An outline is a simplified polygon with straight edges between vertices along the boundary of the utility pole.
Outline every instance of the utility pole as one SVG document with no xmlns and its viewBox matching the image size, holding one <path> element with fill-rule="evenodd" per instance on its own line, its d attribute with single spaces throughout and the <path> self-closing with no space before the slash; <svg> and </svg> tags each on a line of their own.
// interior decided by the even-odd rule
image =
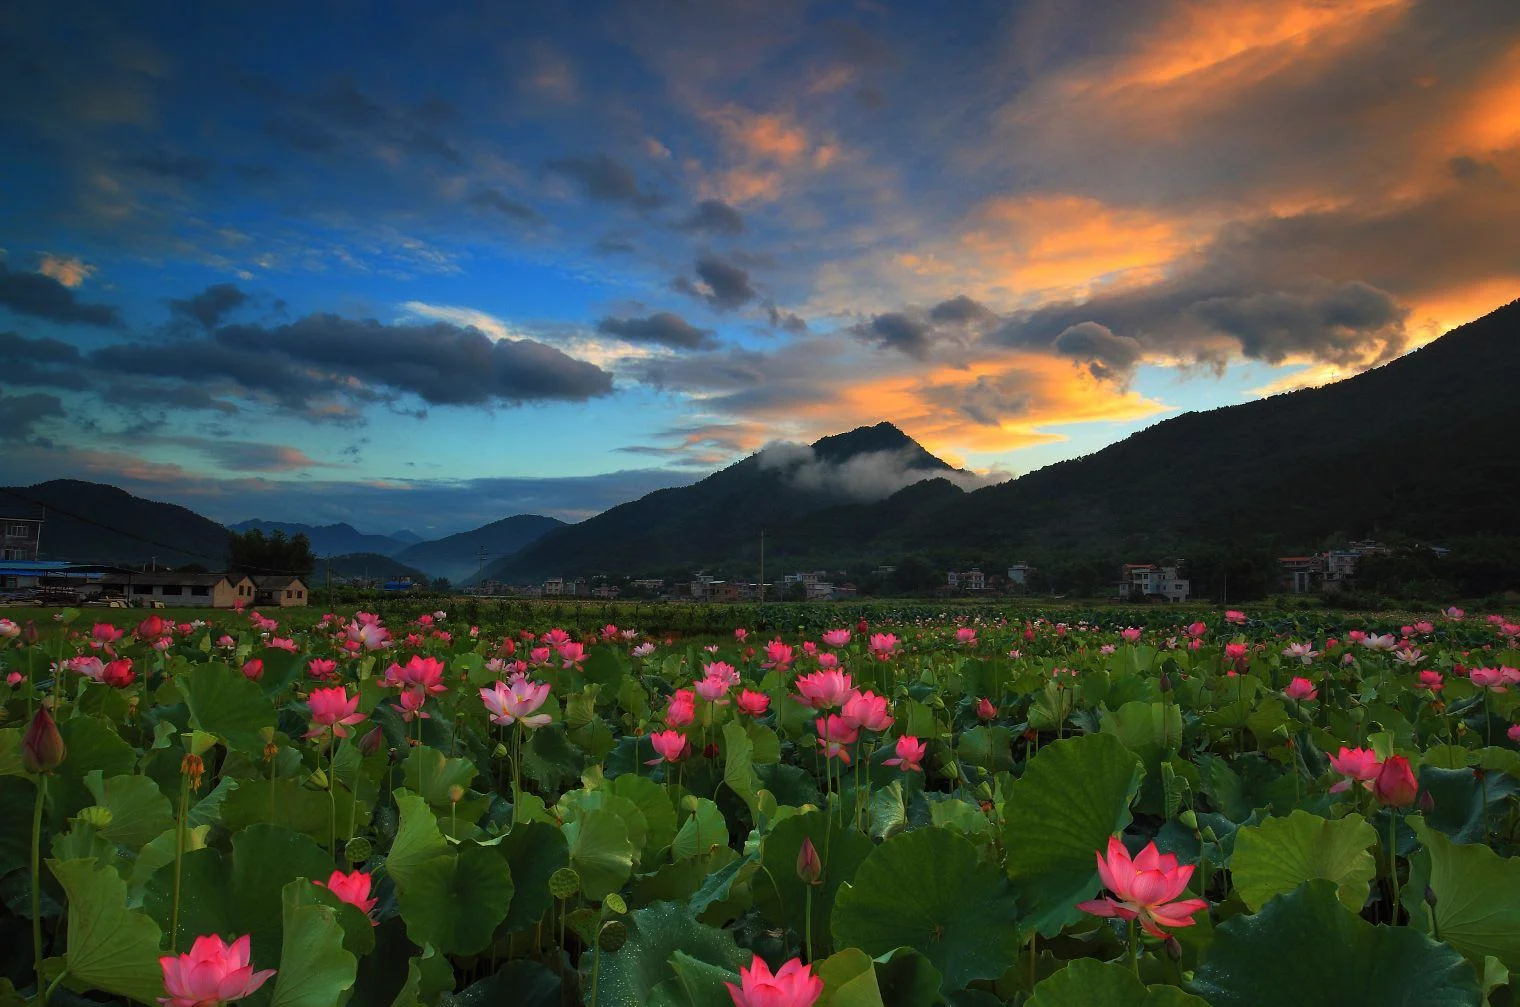
<svg viewBox="0 0 1520 1007">
<path fill-rule="evenodd" d="M 483 568 L 484 560 L 487 554 L 486 548 L 482 545 L 477 548 L 477 590 L 483 575 Z"/>
<path fill-rule="evenodd" d="M 759 601 L 762 606 L 764 603 L 765 582 L 764 565 L 764 539 L 765 535 L 763 526 L 760 532 L 760 563 L 759 586 Z"/>
</svg>

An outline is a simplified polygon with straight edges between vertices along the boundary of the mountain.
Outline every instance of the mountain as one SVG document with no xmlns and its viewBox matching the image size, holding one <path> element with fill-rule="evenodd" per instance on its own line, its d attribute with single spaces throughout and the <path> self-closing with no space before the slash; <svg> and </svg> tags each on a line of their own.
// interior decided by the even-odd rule
<svg viewBox="0 0 1520 1007">
<path fill-rule="evenodd" d="M 423 570 L 431 577 L 444 577 L 457 584 L 473 580 L 480 571 L 483 563 L 492 563 L 516 553 L 546 534 L 567 526 L 560 520 L 538 515 L 514 515 L 472 530 L 409 546 L 393 555 L 397 561 Z"/>
<path fill-rule="evenodd" d="M 663 489 L 547 535 L 515 555 L 493 564 L 484 576 L 512 581 L 554 574 L 600 571 L 675 572 L 743 557 L 748 564 L 757 563 L 761 530 L 781 532 L 807 515 L 852 501 L 882 499 L 905 485 L 941 476 L 969 477 L 934 456 L 889 422 L 823 438 L 811 445 L 775 444 L 690 486 Z M 959 495 L 948 479 L 939 479 Z"/>
<path fill-rule="evenodd" d="M 267 535 L 275 531 L 283 531 L 289 538 L 302 533 L 309 539 L 314 556 L 323 557 L 354 553 L 376 553 L 389 556 L 400 552 L 411 543 L 388 536 L 362 533 L 345 523 L 316 526 L 308 524 L 251 519 L 228 526 L 232 531 L 241 532 L 258 529 Z"/>
<path fill-rule="evenodd" d="M 329 570 L 334 578 L 361 578 L 375 580 L 409 579 L 419 583 L 425 583 L 430 579 L 425 572 L 378 553 L 359 552 L 322 558 L 317 562 L 312 575 L 312 587 L 316 588 L 323 584 Z"/>
<path fill-rule="evenodd" d="M 706 566 L 756 568 L 760 528 L 765 528 L 768 569 L 893 562 L 911 553 L 994 566 L 1014 559 L 1071 556 L 1151 560 L 1172 551 L 1219 550 L 1250 542 L 1264 549 L 1315 547 L 1330 538 L 1409 538 L 1429 542 L 1483 535 L 1515 536 L 1515 500 L 1520 497 L 1520 468 L 1510 455 L 1520 427 L 1520 399 L 1510 387 L 1520 364 L 1519 300 L 1380 367 L 1341 382 L 1164 420 L 1094 454 L 1045 467 L 1006 483 L 964 492 L 949 478 L 933 478 L 878 497 L 823 492 L 830 473 L 865 486 L 880 452 L 900 452 L 928 474 L 947 467 L 887 423 L 820 440 L 801 462 L 754 455 L 689 487 L 659 491 L 552 534 L 489 573 L 508 580 L 591 572 L 678 573 Z"/>
<path fill-rule="evenodd" d="M 45 517 L 40 540 L 41 559 L 94 563 L 133 565 L 155 562 L 162 567 L 195 563 L 215 571 L 225 565 L 228 529 L 186 508 L 137 497 L 115 486 L 76 480 L 54 480 L 29 486 L 0 488 L 0 513 L 10 504 L 42 506 Z"/>
<path fill-rule="evenodd" d="M 405 529 L 393 532 L 388 537 L 406 545 L 416 544 L 425 541 L 422 536 L 408 529 Z"/>
</svg>

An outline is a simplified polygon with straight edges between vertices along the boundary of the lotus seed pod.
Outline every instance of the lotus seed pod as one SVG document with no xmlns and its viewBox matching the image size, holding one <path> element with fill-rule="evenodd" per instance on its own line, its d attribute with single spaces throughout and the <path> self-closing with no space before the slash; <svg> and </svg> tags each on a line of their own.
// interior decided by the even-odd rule
<svg viewBox="0 0 1520 1007">
<path fill-rule="evenodd" d="M 625 944 L 628 934 L 627 927 L 622 921 L 614 920 L 603 925 L 598 937 L 598 943 L 602 951 L 612 953 L 618 951 Z"/>
<path fill-rule="evenodd" d="M 570 868 L 560 868 L 554 872 L 549 880 L 549 887 L 551 895 L 555 898 L 561 900 L 569 899 L 579 892 L 581 881 L 577 872 Z"/>
<path fill-rule="evenodd" d="M 345 845 L 345 856 L 351 865 L 358 865 L 368 860 L 373 855 L 373 846 L 369 839 L 361 836 L 350 839 Z"/>
<path fill-rule="evenodd" d="M 620 914 L 626 914 L 628 910 L 627 904 L 620 894 L 615 892 L 609 894 L 605 899 L 603 904 L 605 908 L 613 913 Z"/>
<path fill-rule="evenodd" d="M 1198 822 L 1196 812 L 1192 809 L 1187 809 L 1182 812 L 1179 817 L 1180 822 L 1187 828 L 1195 832 L 1198 832 Z"/>
</svg>

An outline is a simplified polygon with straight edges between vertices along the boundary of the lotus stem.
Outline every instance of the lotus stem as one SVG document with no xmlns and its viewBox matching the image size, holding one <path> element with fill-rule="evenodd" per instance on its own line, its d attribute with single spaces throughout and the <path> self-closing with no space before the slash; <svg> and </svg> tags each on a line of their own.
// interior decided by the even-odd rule
<svg viewBox="0 0 1520 1007">
<path fill-rule="evenodd" d="M 805 962 L 809 963 L 813 962 L 811 912 L 812 904 L 812 890 L 813 886 L 810 882 L 804 884 L 805 896 L 804 938 Z"/>
<path fill-rule="evenodd" d="M 65 967 L 47 988 L 40 1001 L 41 1007 L 45 1007 L 53 994 L 62 983 L 69 973 Z"/>
<path fill-rule="evenodd" d="M 1138 961 L 1139 953 L 1139 945 L 1138 932 L 1139 928 L 1138 919 L 1130 919 L 1127 926 L 1128 938 L 1128 951 L 1131 970 L 1137 981 L 1140 977 Z"/>
<path fill-rule="evenodd" d="M 38 774 L 32 829 L 31 860 L 31 918 L 35 966 L 39 992 L 44 989 L 43 953 L 40 900 L 40 853 L 42 820 L 45 798 L 47 774 Z"/>
<path fill-rule="evenodd" d="M 185 851 L 190 782 L 188 774 L 182 773 L 179 811 L 176 822 L 175 863 L 171 918 L 170 948 L 177 954 L 182 882 L 182 864 Z"/>
<path fill-rule="evenodd" d="M 1397 863 L 1396 841 L 1397 813 L 1390 807 L 1389 816 L 1387 854 L 1390 886 L 1392 897 L 1390 921 L 1390 925 L 1397 925 L 1399 912 L 1399 887 Z"/>
</svg>

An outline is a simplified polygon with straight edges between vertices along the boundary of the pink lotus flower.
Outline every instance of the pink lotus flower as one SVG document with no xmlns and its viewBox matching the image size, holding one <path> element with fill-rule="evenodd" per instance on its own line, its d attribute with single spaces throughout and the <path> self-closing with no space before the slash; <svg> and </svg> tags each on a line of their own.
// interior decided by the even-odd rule
<svg viewBox="0 0 1520 1007">
<path fill-rule="evenodd" d="M 734 631 L 735 640 L 742 643 L 747 639 L 748 633 L 747 629 L 743 627 L 737 627 Z"/>
<path fill-rule="evenodd" d="M 1408 759 L 1404 756 L 1394 755 L 1383 762 L 1376 777 L 1372 782 L 1371 789 L 1377 800 L 1385 806 L 1401 808 L 1414 804 L 1418 793 L 1418 784 Z"/>
<path fill-rule="evenodd" d="M 337 738 L 347 737 L 346 726 L 358 723 L 367 718 L 357 710 L 360 699 L 357 693 L 351 697 L 347 694 L 346 687 L 338 687 L 314 689 L 308 698 L 312 724 L 305 737 L 316 737 L 330 729 Z"/>
<path fill-rule="evenodd" d="M 1227 622 L 1234 624 L 1242 624 L 1247 621 L 1247 617 L 1244 612 L 1237 610 L 1226 610 L 1224 617 Z"/>
<path fill-rule="evenodd" d="M 695 718 L 695 693 L 690 690 L 679 689 L 671 696 L 664 715 L 664 720 L 669 727 L 683 727 L 692 723 Z"/>
<path fill-rule="evenodd" d="M 879 732 L 887 730 L 895 720 L 888 712 L 888 705 L 886 699 L 868 690 L 863 692 L 852 692 L 846 699 L 842 707 L 841 713 L 844 720 L 854 727 Z"/>
<path fill-rule="evenodd" d="M 838 655 L 832 652 L 823 652 L 816 655 L 817 664 L 820 669 L 826 670 L 830 670 L 838 668 L 840 664 Z"/>
<path fill-rule="evenodd" d="M 704 677 L 723 681 L 730 688 L 739 685 L 741 680 L 738 671 L 731 665 L 726 662 L 717 661 L 704 666 Z"/>
<path fill-rule="evenodd" d="M 1201 638 L 1206 632 L 1206 624 L 1202 622 L 1194 622 L 1185 627 L 1184 631 L 1187 636 L 1195 640 Z"/>
<path fill-rule="evenodd" d="M 1465 616 L 1465 611 L 1458 607 L 1453 606 L 1444 610 L 1445 617 L 1454 621 L 1461 621 Z"/>
<path fill-rule="evenodd" d="M 264 665 L 261 659 L 254 658 L 249 660 L 242 665 L 241 670 L 242 674 L 247 678 L 253 681 L 260 680 L 264 672 Z"/>
<path fill-rule="evenodd" d="M 1282 656 L 1291 660 L 1297 660 L 1306 665 L 1310 664 L 1318 654 L 1310 643 L 1300 643 L 1296 642 L 1290 644 L 1281 651 Z"/>
<path fill-rule="evenodd" d="M 774 669 L 783 671 L 790 667 L 794 659 L 794 651 L 792 647 L 779 639 L 772 639 L 765 647 L 766 660 L 760 667 L 767 669 Z"/>
<path fill-rule="evenodd" d="M 737 707 L 740 712 L 756 717 L 761 716 L 766 713 L 771 698 L 766 694 L 747 689 L 741 692 L 737 700 Z"/>
<path fill-rule="evenodd" d="M 1520 744 L 1520 722 L 1510 726 L 1507 730 L 1506 735 L 1512 742 Z"/>
<path fill-rule="evenodd" d="M 959 627 L 956 632 L 956 644 L 966 646 L 974 646 L 977 642 L 977 630 L 972 627 Z"/>
<path fill-rule="evenodd" d="M 1170 935 L 1162 927 L 1183 928 L 1194 924 L 1193 915 L 1208 907 L 1208 901 L 1200 898 L 1175 901 L 1184 891 L 1194 871 L 1193 865 L 1179 865 L 1174 854 L 1160 854 L 1152 841 L 1132 860 L 1122 841 L 1116 835 L 1109 838 L 1107 859 L 1101 852 L 1096 854 L 1097 868 L 1103 884 L 1113 895 L 1079 903 L 1077 909 L 1099 916 L 1136 920 L 1147 933 L 1163 940 Z"/>
<path fill-rule="evenodd" d="M 133 667 L 133 662 L 131 658 L 119 658 L 108 663 L 102 668 L 99 681 L 108 686 L 119 689 L 129 687 L 134 681 L 136 677 Z"/>
<path fill-rule="evenodd" d="M 695 683 L 694 687 L 695 693 L 712 705 L 728 705 L 726 697 L 731 687 L 727 678 L 721 676 L 707 676 Z"/>
<path fill-rule="evenodd" d="M 134 630 L 134 634 L 143 642 L 151 643 L 167 633 L 172 632 L 172 626 L 156 614 L 143 619 Z"/>
<path fill-rule="evenodd" d="M 553 652 L 552 648 L 545 646 L 531 648 L 529 652 L 529 662 L 536 667 L 540 667 L 546 665 L 550 662 Z"/>
<path fill-rule="evenodd" d="M 529 728 L 537 728 L 548 724 L 553 720 L 550 714 L 534 714 L 545 703 L 551 689 L 548 683 L 533 683 L 525 679 L 509 684 L 498 680 L 492 688 L 480 688 L 480 696 L 490 715 L 489 719 L 493 723 L 505 726 L 518 722 Z"/>
<path fill-rule="evenodd" d="M 22 627 L 11 619 L 0 619 L 0 638 L 10 639 L 14 639 L 20 636 Z"/>
<path fill-rule="evenodd" d="M 1476 667 L 1469 670 L 1469 679 L 1477 687 L 1497 693 L 1505 693 L 1510 680 L 1505 676 L 1502 668 L 1492 667 Z"/>
<path fill-rule="evenodd" d="M 925 755 L 927 747 L 926 743 L 910 735 L 905 735 L 898 738 L 895 745 L 895 757 L 883 761 L 883 765 L 896 766 L 905 772 L 923 772 L 921 763 Z"/>
<path fill-rule="evenodd" d="M 662 762 L 676 763 L 689 755 L 690 743 L 686 736 L 675 730 L 667 730 L 653 733 L 649 736 L 652 745 L 660 757 L 646 761 L 646 765 L 656 765 Z"/>
<path fill-rule="evenodd" d="M 1330 793 L 1338 793 L 1349 789 L 1355 781 L 1367 785 L 1378 776 L 1380 765 L 1375 752 L 1369 749 L 1342 747 L 1338 754 L 1329 756 L 1329 761 L 1336 772 L 1340 773 L 1344 778 L 1330 788 Z"/>
<path fill-rule="evenodd" d="M 852 761 L 847 747 L 856 742 L 859 736 L 858 729 L 839 715 L 831 714 L 826 718 L 817 718 L 815 723 L 818 735 L 818 743 L 826 758 L 837 758 L 847 766 Z"/>
<path fill-rule="evenodd" d="M 894 634 L 886 633 L 873 634 L 869 639 L 868 649 L 872 657 L 881 661 L 885 661 L 893 657 L 899 641 Z"/>
<path fill-rule="evenodd" d="M 1299 677 L 1294 677 L 1284 691 L 1288 698 L 1298 701 L 1311 701 L 1317 698 L 1317 690 L 1309 678 Z"/>
<path fill-rule="evenodd" d="M 816 709 L 827 710 L 841 706 L 852 690 L 851 676 L 847 673 L 836 670 L 822 670 L 800 677 L 795 681 L 801 696 L 801 702 Z"/>
<path fill-rule="evenodd" d="M 1232 662 L 1238 665 L 1244 662 L 1249 654 L 1249 647 L 1243 643 L 1230 643 L 1225 645 L 1224 650 L 1224 656 Z"/>
<path fill-rule="evenodd" d="M 308 663 L 308 674 L 312 679 L 323 680 L 336 677 L 337 671 L 337 662 L 331 659 L 313 658 Z"/>
<path fill-rule="evenodd" d="M 1393 634 L 1379 634 L 1373 633 L 1365 636 L 1360 642 L 1365 648 L 1375 651 L 1386 652 L 1394 650 L 1398 643 Z"/>
<path fill-rule="evenodd" d="M 556 648 L 570 641 L 571 637 L 567 631 L 561 628 L 556 627 L 548 631 L 540 638 L 541 642 L 548 645 L 552 648 Z"/>
<path fill-rule="evenodd" d="M 1418 686 L 1434 693 L 1442 690 L 1444 686 L 1443 678 L 1439 672 L 1432 670 L 1420 671 L 1417 680 Z"/>
<path fill-rule="evenodd" d="M 773 975 L 765 962 L 756 954 L 749 968 L 740 968 L 741 985 L 725 983 L 735 1007 L 813 1007 L 825 988 L 822 979 L 813 974 L 811 967 L 794 958 L 786 962 Z"/>
<path fill-rule="evenodd" d="M 340 900 L 354 906 L 367 915 L 373 912 L 378 900 L 370 896 L 372 881 L 371 875 L 361 870 L 355 870 L 347 874 L 335 869 L 325 883 L 313 880 L 313 884 L 327 888 Z M 371 919 L 372 925 L 377 925 L 378 921 Z"/>
<path fill-rule="evenodd" d="M 358 613 L 354 622 L 347 627 L 345 633 L 348 642 L 369 651 L 384 649 L 390 642 L 392 634 L 378 622 L 378 618 L 368 613 Z"/>
<path fill-rule="evenodd" d="M 387 669 L 381 684 L 386 686 L 404 689 L 409 688 L 419 688 L 430 694 L 443 693 L 447 688 L 442 682 L 444 662 L 437 659 L 415 655 L 410 658 L 405 666 L 393 662 Z"/>
<path fill-rule="evenodd" d="M 391 708 L 401 715 L 403 722 L 408 723 L 421 719 L 431 719 L 431 715 L 424 710 L 427 697 L 427 693 L 419 688 L 406 688 L 399 693 L 400 704 L 391 704 Z"/>
<path fill-rule="evenodd" d="M 842 648 L 848 645 L 851 639 L 851 631 L 846 628 L 827 630 L 821 636 L 822 642 L 831 647 Z"/>
<path fill-rule="evenodd" d="M 168 996 L 159 998 L 159 1003 L 169 1007 L 213 1007 L 245 998 L 256 991 L 274 974 L 275 970 L 254 971 L 250 963 L 251 943 L 249 935 L 243 935 L 229 945 L 215 935 L 196 937 L 189 954 L 164 956 L 159 959 Z"/>
<path fill-rule="evenodd" d="M 120 639 L 125 635 L 123 630 L 110 623 L 95 623 L 92 628 L 91 634 L 94 642 L 103 645 L 108 645 Z"/>
<path fill-rule="evenodd" d="M 642 659 L 654 653 L 656 648 L 654 643 L 646 641 L 635 646 L 631 651 L 631 656 Z"/>
<path fill-rule="evenodd" d="M 582 643 L 571 641 L 560 645 L 557 650 L 564 670 L 576 667 L 586 659 L 586 653 Z"/>
<path fill-rule="evenodd" d="M 92 656 L 77 656 L 67 660 L 63 665 L 69 670 L 98 682 L 101 678 L 104 666 L 103 662 L 99 658 Z"/>
<path fill-rule="evenodd" d="M 990 721 L 996 718 L 998 714 L 998 710 L 988 697 L 981 697 L 976 706 L 976 714 L 978 718 L 984 721 Z"/>
<path fill-rule="evenodd" d="M 1130 644 L 1138 643 L 1142 636 L 1142 631 L 1140 628 L 1130 627 L 1121 631 L 1121 637 L 1124 642 Z"/>
<path fill-rule="evenodd" d="M 292 653 L 294 653 L 299 649 L 293 638 L 287 638 L 273 637 L 267 642 L 267 646 L 272 649 L 277 649 Z"/>
</svg>

